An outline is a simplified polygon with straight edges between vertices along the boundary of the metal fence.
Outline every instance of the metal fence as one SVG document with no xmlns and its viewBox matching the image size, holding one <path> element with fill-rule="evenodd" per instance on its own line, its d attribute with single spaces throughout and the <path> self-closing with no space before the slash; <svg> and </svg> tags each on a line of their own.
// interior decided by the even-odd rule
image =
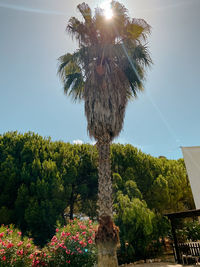
<svg viewBox="0 0 200 267">
<path fill-rule="evenodd" d="M 200 243 L 198 242 L 188 242 L 186 243 L 178 243 L 178 252 L 183 264 L 184 264 L 186 260 L 186 263 L 188 263 L 188 259 L 190 261 L 195 261 L 197 263 L 199 262 L 200 254 Z M 178 261 L 177 253 L 174 245 L 173 244 L 173 249 L 174 253 L 175 261 Z"/>
</svg>

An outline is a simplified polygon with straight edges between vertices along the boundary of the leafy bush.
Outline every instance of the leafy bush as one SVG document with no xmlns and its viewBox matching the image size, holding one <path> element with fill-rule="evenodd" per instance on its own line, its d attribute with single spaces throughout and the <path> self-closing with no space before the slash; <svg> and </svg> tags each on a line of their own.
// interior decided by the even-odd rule
<svg viewBox="0 0 200 267">
<path fill-rule="evenodd" d="M 84 222 L 74 219 L 75 220 L 70 220 L 68 224 L 62 228 L 56 229 L 56 235 L 52 238 L 50 243 L 47 246 L 47 252 L 50 257 L 50 266 L 76 266 L 89 267 L 93 266 L 96 260 L 96 250 L 94 242 L 95 232 L 95 228 L 91 220 Z"/>
<path fill-rule="evenodd" d="M 155 216 L 153 212 L 149 210 L 145 202 L 140 200 L 137 198 L 131 200 L 127 195 L 119 194 L 117 199 L 118 203 L 114 205 L 116 210 L 116 214 L 115 219 L 116 225 L 118 225 L 120 229 L 120 241 L 121 245 L 120 249 L 118 253 L 119 263 L 128 263 L 135 260 L 146 258 L 147 250 L 149 243 L 150 245 L 153 229 L 153 220 Z"/>
<path fill-rule="evenodd" d="M 194 242 L 200 240 L 200 225 L 198 221 L 190 221 L 188 222 L 183 222 L 183 225 L 179 226 L 182 228 L 178 229 L 177 230 L 177 235 L 180 243 L 181 242 L 192 241 Z"/>
<path fill-rule="evenodd" d="M 15 229 L 12 225 L 9 227 L 1 225 L 0 229 L 0 266 L 4 266 L 8 267 L 13 266 L 18 267 L 25 266 L 37 266 L 35 265 L 34 265 L 35 259 L 35 253 L 37 249 L 33 244 L 32 240 L 26 237 L 22 238 L 20 230 Z"/>
<path fill-rule="evenodd" d="M 46 266 L 69 266 L 73 267 L 77 266 L 88 267 L 92 267 L 96 260 L 96 251 L 94 243 L 95 231 L 95 226 L 91 220 L 84 222 L 77 220 L 72 220 L 66 226 L 56 229 L 56 233 L 48 244 L 44 248 L 40 250 L 33 244 L 32 239 L 26 237 L 22 237 L 20 231 L 13 228 L 13 226 L 8 227 L 4 226 L 0 226 L 0 267 L 25 267 L 31 266 L 35 267 Z"/>
<path fill-rule="evenodd" d="M 196 241 L 200 240 L 200 225 L 198 221 L 193 221 L 195 222 L 191 222 L 187 223 L 186 228 L 188 232 L 187 236 L 188 240 L 195 241 Z"/>
</svg>

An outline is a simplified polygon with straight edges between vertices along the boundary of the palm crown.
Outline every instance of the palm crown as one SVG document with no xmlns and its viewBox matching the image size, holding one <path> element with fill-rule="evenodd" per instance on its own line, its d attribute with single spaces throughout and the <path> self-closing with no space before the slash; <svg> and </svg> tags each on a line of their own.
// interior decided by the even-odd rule
<svg viewBox="0 0 200 267">
<path fill-rule="evenodd" d="M 150 32 L 150 27 L 143 19 L 130 19 L 127 13 L 127 9 L 123 5 L 116 1 L 112 1 L 111 6 L 113 13 L 113 19 L 106 20 L 102 9 L 97 8 L 93 17 L 90 7 L 84 3 L 78 5 L 78 9 L 83 17 L 83 22 L 72 16 L 68 22 L 67 29 L 68 33 L 79 42 L 79 49 L 72 54 L 68 53 L 59 58 L 60 64 L 58 71 L 63 82 L 65 94 L 72 96 L 74 100 L 79 100 L 83 99 L 85 102 L 85 113 L 87 118 L 89 134 L 97 140 L 102 136 L 108 135 L 110 141 L 119 134 L 122 129 L 126 105 L 130 97 L 135 97 L 140 90 L 143 90 L 143 82 L 145 78 L 145 70 L 152 62 L 146 44 L 146 39 Z"/>
</svg>

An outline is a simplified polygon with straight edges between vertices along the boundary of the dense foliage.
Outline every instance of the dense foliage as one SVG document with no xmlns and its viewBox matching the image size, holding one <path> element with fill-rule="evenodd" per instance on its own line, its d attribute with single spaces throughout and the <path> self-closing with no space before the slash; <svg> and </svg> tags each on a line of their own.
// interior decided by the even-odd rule
<svg viewBox="0 0 200 267">
<path fill-rule="evenodd" d="M 97 178 L 97 154 L 96 147 L 88 144 L 80 145 L 74 145 L 62 142 L 53 142 L 50 138 L 46 139 L 34 133 L 20 134 L 16 132 L 9 132 L 0 136 L 0 224 L 14 224 L 25 234 L 34 238 L 35 244 L 43 245 L 53 237 L 57 223 L 63 225 L 68 215 L 72 219 L 74 214 L 83 214 L 92 218 L 96 218 Z M 111 153 L 114 195 L 115 221 L 120 226 L 121 252 L 127 256 L 131 250 L 131 255 L 140 255 L 144 257 L 152 239 L 155 241 L 164 236 L 168 228 L 166 222 L 161 222 L 163 213 L 195 208 L 183 160 L 169 160 L 163 157 L 157 158 L 147 155 L 130 145 L 112 144 Z"/>
<path fill-rule="evenodd" d="M 60 142 L 53 142 L 49 139 L 44 139 L 40 136 L 35 134 L 29 133 L 23 135 L 12 132 L 0 137 L 0 223 L 8 224 L 12 223 L 16 225 L 21 229 L 23 233 L 30 233 L 37 244 L 44 245 L 47 240 L 53 235 L 57 221 L 64 223 L 65 208 L 69 206 L 71 208 L 70 212 L 73 212 L 75 203 L 83 207 L 83 211 L 88 209 L 88 215 L 92 216 L 93 209 L 86 208 L 87 202 L 93 202 L 96 198 L 96 189 L 97 179 L 96 166 L 94 165 L 93 154 L 89 145 L 82 146 L 67 144 Z"/>
<path fill-rule="evenodd" d="M 194 218 L 190 218 L 182 219 L 179 218 L 179 220 L 177 219 L 176 223 L 177 227 L 176 232 L 177 238 L 180 243 L 182 243 L 190 241 L 195 242 L 200 240 L 200 224 L 198 219 L 197 217 L 195 221 Z"/>
<path fill-rule="evenodd" d="M 35 267 L 46 266 L 68 266 L 75 267 L 79 266 L 86 267 L 92 267 L 96 261 L 96 251 L 94 243 L 95 227 L 91 220 L 83 222 L 77 220 L 71 221 L 67 225 L 61 228 L 56 228 L 56 235 L 53 236 L 51 240 L 43 249 L 39 249 L 33 244 L 32 240 L 26 237 L 22 238 L 21 233 L 19 230 L 13 228 L 13 226 L 8 227 L 2 226 L 0 228 L 0 266 L 5 267 L 26 267 L 31 266 Z"/>
</svg>

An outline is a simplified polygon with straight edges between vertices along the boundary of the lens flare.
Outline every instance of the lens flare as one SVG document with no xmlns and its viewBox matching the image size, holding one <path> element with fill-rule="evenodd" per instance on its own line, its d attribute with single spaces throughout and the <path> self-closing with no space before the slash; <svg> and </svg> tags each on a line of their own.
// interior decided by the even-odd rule
<svg viewBox="0 0 200 267">
<path fill-rule="evenodd" d="M 106 19 L 111 19 L 113 16 L 113 12 L 111 6 L 111 2 L 109 1 L 105 1 L 101 3 L 100 7 L 104 10 L 104 14 Z"/>
</svg>

